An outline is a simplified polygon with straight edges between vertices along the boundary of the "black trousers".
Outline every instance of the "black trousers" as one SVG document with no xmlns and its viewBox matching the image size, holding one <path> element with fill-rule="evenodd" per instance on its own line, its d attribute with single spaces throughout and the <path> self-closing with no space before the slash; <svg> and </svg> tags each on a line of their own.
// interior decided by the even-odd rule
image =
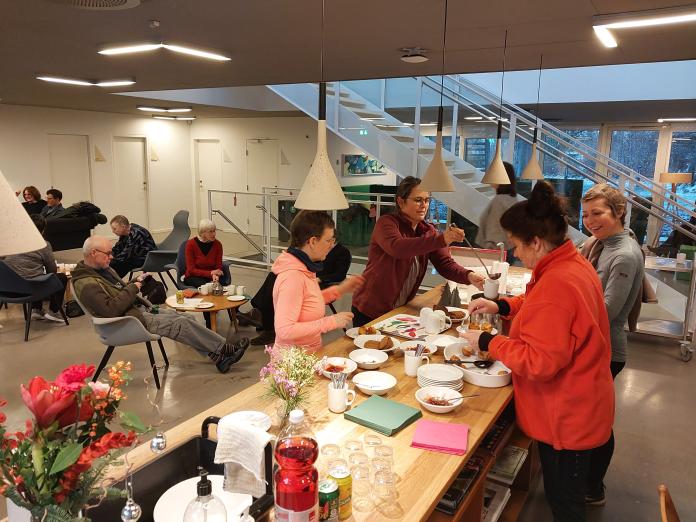
<svg viewBox="0 0 696 522">
<path fill-rule="evenodd" d="M 56 275 L 62 284 L 62 288 L 54 293 L 49 297 L 49 308 L 51 312 L 57 313 L 62 308 L 64 300 L 65 294 L 65 289 L 67 285 L 67 276 L 62 273 L 56 273 Z M 32 308 L 36 310 L 41 310 L 43 307 L 43 301 L 37 301 L 32 303 Z"/>
<path fill-rule="evenodd" d="M 551 446 L 539 441 L 538 444 L 546 498 L 551 508 L 554 522 L 586 522 L 585 502 L 586 485 L 590 464 L 592 450 L 575 451 L 571 450 L 556 450 Z"/>
<path fill-rule="evenodd" d="M 593 496 L 598 495 L 602 493 L 603 482 L 612 458 L 615 446 L 615 438 L 612 430 L 609 440 L 601 446 L 592 450 L 592 455 L 588 477 L 587 488 L 587 494 Z M 611 361 L 611 371 L 613 380 L 618 375 L 625 366 L 625 362 Z"/>
<path fill-rule="evenodd" d="M 351 311 L 354 315 L 352 323 L 353 323 L 353 327 L 360 327 L 370 322 L 374 319 L 367 316 L 358 310 L 356 307 L 352 306 Z"/>
<path fill-rule="evenodd" d="M 126 260 L 120 261 L 116 260 L 112 260 L 110 264 L 111 268 L 114 269 L 121 278 L 128 274 L 131 270 L 142 267 L 145 261 L 145 258 L 132 258 Z"/>
</svg>

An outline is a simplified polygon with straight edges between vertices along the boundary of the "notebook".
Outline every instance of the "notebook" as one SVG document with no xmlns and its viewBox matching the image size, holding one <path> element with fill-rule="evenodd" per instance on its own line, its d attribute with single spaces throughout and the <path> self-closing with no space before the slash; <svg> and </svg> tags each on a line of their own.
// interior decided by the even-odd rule
<svg viewBox="0 0 696 522">
<path fill-rule="evenodd" d="M 358 406 L 344 413 L 344 418 L 377 431 L 390 437 L 422 416 L 422 414 L 420 410 L 392 400 L 386 399 L 380 396 L 374 395 Z"/>
<path fill-rule="evenodd" d="M 423 449 L 458 455 L 465 455 L 468 445 L 468 438 L 469 426 L 465 424 L 460 424 L 437 422 L 423 419 L 417 423 L 411 446 Z"/>
</svg>

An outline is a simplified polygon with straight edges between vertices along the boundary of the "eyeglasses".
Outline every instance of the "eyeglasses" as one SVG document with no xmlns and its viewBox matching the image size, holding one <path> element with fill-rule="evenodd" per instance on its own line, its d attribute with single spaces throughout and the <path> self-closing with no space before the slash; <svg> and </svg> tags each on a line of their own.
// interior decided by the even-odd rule
<svg viewBox="0 0 696 522">
<path fill-rule="evenodd" d="M 422 197 L 418 197 L 414 198 L 408 198 L 415 202 L 418 206 L 425 205 L 429 205 L 431 198 L 429 197 L 424 198 Z"/>
<path fill-rule="evenodd" d="M 107 251 L 109 252 L 102 251 L 98 249 L 93 249 L 97 252 L 99 252 L 107 256 L 108 257 L 112 257 L 113 255 L 112 251 Z"/>
</svg>

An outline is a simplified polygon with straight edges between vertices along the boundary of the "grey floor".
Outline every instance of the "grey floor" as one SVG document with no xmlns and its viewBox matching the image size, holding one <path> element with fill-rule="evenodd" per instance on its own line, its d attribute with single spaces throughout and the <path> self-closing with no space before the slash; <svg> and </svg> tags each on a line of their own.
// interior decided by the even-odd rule
<svg viewBox="0 0 696 522">
<path fill-rule="evenodd" d="M 589 521 L 635 522 L 660 520 L 656 485 L 663 482 L 669 486 L 683 521 L 696 520 L 696 458 L 690 443 L 696 429 L 696 418 L 693 414 L 691 384 L 696 381 L 696 362 L 680 362 L 677 343 L 649 337 L 631 337 L 629 343 L 629 364 L 616 380 L 617 413 L 615 426 L 616 452 L 607 478 L 608 500 L 606 507 L 590 509 Z M 124 408 L 135 412 L 147 423 L 167 429 L 256 382 L 265 359 L 262 348 L 250 348 L 242 361 L 233 366 L 228 374 L 220 375 L 210 362 L 188 347 L 165 340 L 171 365 L 158 394 L 152 381 L 144 345 L 116 349 L 114 360 L 130 360 L 135 365 Z M 27 415 L 18 387 L 36 375 L 52 378 L 64 367 L 79 362 L 97 364 L 104 351 L 86 317 L 72 319 L 70 326 L 44 322 L 33 322 L 29 343 L 23 342 L 23 320 L 20 306 L 10 306 L 9 310 L 0 309 L 0 353 L 3 363 L 0 367 L 0 397 L 9 400 L 5 409 L 10 429 L 21 427 Z M 524 522 L 543 522 L 552 520 L 543 496 L 543 487 L 538 483 L 520 519 Z M 265 276 L 264 272 L 246 269 L 233 269 L 234 281 L 252 292 L 259 287 Z M 58 255 L 59 260 L 74 261 L 80 255 L 73 250 Z M 349 310 L 349 298 L 345 297 L 337 303 L 339 310 Z M 224 333 L 230 324 L 220 313 L 220 330 Z M 250 336 L 256 335 L 253 328 L 241 329 Z M 327 342 L 340 334 L 334 333 L 325 337 Z M 0 507 L 0 516 L 4 515 L 4 502 Z"/>
</svg>

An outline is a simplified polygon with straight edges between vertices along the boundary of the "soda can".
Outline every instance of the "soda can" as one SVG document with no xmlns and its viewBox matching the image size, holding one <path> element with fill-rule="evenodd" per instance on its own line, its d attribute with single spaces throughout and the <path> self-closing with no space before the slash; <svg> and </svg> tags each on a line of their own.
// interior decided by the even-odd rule
<svg viewBox="0 0 696 522">
<path fill-rule="evenodd" d="M 339 500 L 339 520 L 344 520 L 350 517 L 352 513 L 352 477 L 350 471 L 346 468 L 341 466 L 329 470 L 329 478 L 334 480 L 338 484 Z"/>
<path fill-rule="evenodd" d="M 184 294 L 182 290 L 177 290 L 176 293 L 176 300 L 177 304 L 184 304 Z"/>
<path fill-rule="evenodd" d="M 339 492 L 338 485 L 335 480 L 330 479 L 326 479 L 319 482 L 319 521 L 338 522 L 339 518 Z"/>
</svg>

